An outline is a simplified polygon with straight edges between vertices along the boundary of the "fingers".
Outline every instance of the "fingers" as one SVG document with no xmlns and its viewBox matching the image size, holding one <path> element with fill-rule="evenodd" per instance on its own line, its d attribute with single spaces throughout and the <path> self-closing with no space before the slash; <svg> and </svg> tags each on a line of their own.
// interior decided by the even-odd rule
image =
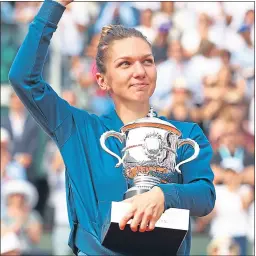
<svg viewBox="0 0 256 256">
<path fill-rule="evenodd" d="M 158 219 L 156 216 L 156 214 L 153 214 L 152 211 L 148 212 L 139 211 L 133 212 L 135 211 L 131 211 L 126 215 L 125 215 L 121 221 L 120 220 L 119 226 L 121 230 L 125 230 L 124 229 L 127 223 L 131 218 L 132 220 L 132 221 L 130 225 L 131 230 L 135 233 L 138 229 L 138 225 L 139 227 L 139 232 L 151 231 L 154 230 L 155 226 L 156 223 Z"/>
<path fill-rule="evenodd" d="M 149 223 L 148 228 L 147 230 L 150 231 L 154 230 L 156 222 L 157 222 L 157 218 L 156 215 L 153 215 Z"/>
<path fill-rule="evenodd" d="M 141 222 L 139 231 L 141 232 L 145 232 L 147 230 L 148 226 L 149 223 L 152 217 L 152 216 L 151 212 L 150 214 L 145 214 L 143 217 L 143 218 Z"/>
<path fill-rule="evenodd" d="M 122 219 L 119 224 L 119 227 L 122 231 L 125 227 L 125 226 L 129 220 L 133 217 L 134 213 L 134 211 L 129 211 Z"/>
<path fill-rule="evenodd" d="M 136 232 L 138 228 L 138 226 L 141 222 L 143 216 L 143 212 L 139 212 L 137 211 L 134 215 L 133 219 L 130 225 L 131 230 L 134 232 Z"/>
<path fill-rule="evenodd" d="M 143 193 L 145 194 L 135 196 L 131 198 L 124 200 L 124 202 L 131 203 L 132 208 L 130 208 L 129 212 L 125 215 L 119 223 L 119 226 L 121 230 L 123 230 L 128 222 L 132 219 L 130 226 L 131 230 L 135 233 L 138 229 L 138 225 L 139 226 L 139 230 L 140 232 L 151 231 L 155 228 L 155 225 L 162 213 L 164 208 L 162 200 L 159 200 L 158 194 L 156 189 L 155 191 L 152 195 L 150 192 Z"/>
<path fill-rule="evenodd" d="M 132 221 L 130 225 L 131 230 L 135 233 L 138 229 L 139 224 L 140 226 L 139 231 L 141 232 L 145 232 L 145 231 L 150 229 L 148 229 L 149 225 L 149 221 L 151 224 L 151 220 L 153 220 L 155 224 L 155 222 L 156 218 L 154 218 L 151 211 L 149 212 L 138 211 L 134 212 L 135 211 L 129 211 L 131 212 L 127 213 L 120 222 L 119 225 L 119 226 L 122 231 L 125 227 L 125 226 L 130 219 L 132 219 Z M 153 227 L 152 230 L 154 229 Z"/>
</svg>

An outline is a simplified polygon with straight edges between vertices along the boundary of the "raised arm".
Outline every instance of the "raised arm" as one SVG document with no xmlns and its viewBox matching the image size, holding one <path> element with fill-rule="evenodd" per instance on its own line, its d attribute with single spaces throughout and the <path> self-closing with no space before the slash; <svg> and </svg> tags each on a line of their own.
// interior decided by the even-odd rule
<svg viewBox="0 0 256 256">
<path fill-rule="evenodd" d="M 43 4 L 38 13 L 32 22 L 29 27 L 29 31 L 15 58 L 9 73 L 9 79 L 15 91 L 29 111 L 36 120 L 52 138 L 55 131 L 71 113 L 69 104 L 58 96 L 56 92 L 43 80 L 42 75 L 43 68 L 47 54 L 51 38 L 57 27 L 57 25 L 65 9 L 65 5 L 71 1 L 63 1 L 59 3 L 50 0 L 46 0 Z"/>
<path fill-rule="evenodd" d="M 162 184 L 158 185 L 164 193 L 165 199 L 165 208 L 174 208 L 189 209 L 191 216 L 204 216 L 208 214 L 213 210 L 215 202 L 216 195 L 215 194 L 215 189 L 212 182 L 214 177 L 213 173 L 210 166 L 210 162 L 212 155 L 212 149 L 207 139 L 198 125 L 194 125 L 192 129 L 190 134 L 190 138 L 196 141 L 200 148 L 200 153 L 196 159 L 181 166 L 183 176 L 183 180 L 184 184 Z M 193 154 L 193 149 L 188 146 L 184 146 L 183 156 L 181 160 L 186 159 Z"/>
</svg>

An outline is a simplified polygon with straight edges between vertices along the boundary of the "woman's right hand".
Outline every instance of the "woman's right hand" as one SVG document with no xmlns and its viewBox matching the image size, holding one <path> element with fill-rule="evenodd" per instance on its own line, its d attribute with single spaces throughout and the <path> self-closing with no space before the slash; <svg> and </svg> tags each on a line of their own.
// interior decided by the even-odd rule
<svg viewBox="0 0 256 256">
<path fill-rule="evenodd" d="M 57 2 L 66 7 L 67 5 L 74 1 L 75 0 L 54 0 Z"/>
</svg>

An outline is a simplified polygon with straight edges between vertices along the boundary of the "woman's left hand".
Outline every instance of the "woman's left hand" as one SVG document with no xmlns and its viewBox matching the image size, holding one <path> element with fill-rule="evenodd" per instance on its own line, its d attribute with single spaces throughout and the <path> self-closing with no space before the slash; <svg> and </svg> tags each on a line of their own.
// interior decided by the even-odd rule
<svg viewBox="0 0 256 256">
<path fill-rule="evenodd" d="M 136 232 L 139 226 L 139 232 L 151 231 L 155 228 L 155 224 L 161 216 L 164 211 L 164 206 L 165 200 L 163 191 L 159 187 L 155 186 L 149 191 L 139 195 L 134 196 L 131 198 L 124 200 L 123 202 L 131 203 L 131 209 L 127 213 L 122 219 L 119 224 L 120 229 L 123 230 L 128 221 L 132 219 L 130 226 L 132 231 Z"/>
</svg>

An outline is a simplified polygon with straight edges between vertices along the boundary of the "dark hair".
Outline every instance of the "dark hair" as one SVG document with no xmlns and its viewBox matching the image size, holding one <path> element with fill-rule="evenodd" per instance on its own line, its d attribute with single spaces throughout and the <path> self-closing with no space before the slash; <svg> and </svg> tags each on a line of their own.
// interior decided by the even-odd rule
<svg viewBox="0 0 256 256">
<path fill-rule="evenodd" d="M 127 28 L 121 25 L 107 25 L 109 26 L 104 26 L 102 29 L 97 51 L 96 60 L 97 71 L 101 73 L 105 73 L 106 72 L 106 68 L 105 63 L 107 52 L 109 47 L 113 41 L 133 37 L 141 38 L 142 39 L 152 48 L 151 44 L 149 42 L 145 36 L 139 31 L 134 28 Z"/>
</svg>

